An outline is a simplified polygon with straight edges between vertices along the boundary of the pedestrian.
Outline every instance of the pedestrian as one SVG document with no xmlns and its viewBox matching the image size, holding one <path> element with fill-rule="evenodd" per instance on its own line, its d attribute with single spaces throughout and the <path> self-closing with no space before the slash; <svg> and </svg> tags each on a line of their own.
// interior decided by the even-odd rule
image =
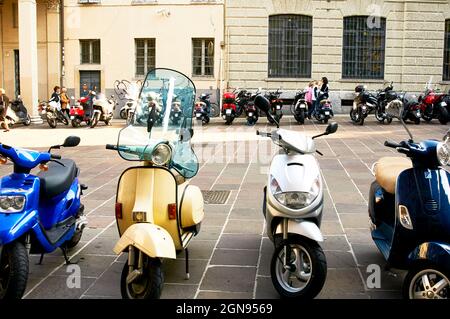
<svg viewBox="0 0 450 319">
<path fill-rule="evenodd" d="M 307 89 L 306 87 L 305 101 L 307 102 L 308 108 L 308 113 L 309 115 L 309 111 L 312 107 L 312 99 L 313 93 L 314 81 L 310 81 L 312 82 L 309 82 Z"/>
<path fill-rule="evenodd" d="M 62 87 L 61 90 L 61 96 L 60 94 L 62 112 L 69 118 L 70 114 L 70 110 L 69 112 L 70 106 L 70 99 L 67 94 L 67 89 L 66 87 Z"/>
<path fill-rule="evenodd" d="M 6 96 L 5 91 L 3 88 L 0 88 L 0 124 L 6 133 L 7 131 L 8 133 L 9 129 L 8 123 L 6 119 L 7 110 L 9 105 L 9 98 Z"/>
<path fill-rule="evenodd" d="M 88 89 L 88 86 L 85 82 L 82 86 L 82 89 L 80 93 L 80 97 L 88 97 L 88 100 L 86 104 L 85 113 L 85 118 L 90 118 L 92 111 L 92 107 L 93 103 L 92 98 L 93 98 L 92 93 L 92 91 Z"/>
<path fill-rule="evenodd" d="M 313 80 L 313 85 L 311 89 L 312 90 L 311 99 L 311 106 L 308 110 L 308 117 L 310 120 L 312 116 L 315 112 L 317 96 L 319 95 L 317 95 L 319 88 L 319 83 L 316 79 L 314 82 Z"/>
<path fill-rule="evenodd" d="M 55 86 L 53 90 L 53 92 L 50 99 L 49 98 L 49 102 L 56 102 L 57 104 L 57 108 L 59 108 L 61 107 L 61 103 L 60 96 L 61 90 L 59 86 Z"/>
</svg>

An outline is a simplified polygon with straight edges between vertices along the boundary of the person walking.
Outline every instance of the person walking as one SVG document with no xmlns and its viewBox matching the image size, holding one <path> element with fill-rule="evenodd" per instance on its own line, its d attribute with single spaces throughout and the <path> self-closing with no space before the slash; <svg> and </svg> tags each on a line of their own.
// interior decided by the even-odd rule
<svg viewBox="0 0 450 319">
<path fill-rule="evenodd" d="M 0 88 L 0 124 L 6 133 L 7 132 L 9 131 L 9 127 L 8 123 L 6 119 L 7 110 L 10 102 L 9 103 L 9 99 L 5 94 L 5 90 L 2 88 Z"/>
<path fill-rule="evenodd" d="M 309 113 L 311 108 L 312 108 L 312 101 L 313 93 L 314 81 L 311 81 L 306 89 L 305 100 L 307 104 L 308 108 L 308 112 L 307 116 L 309 117 Z"/>
<path fill-rule="evenodd" d="M 62 87 L 61 90 L 60 101 L 61 99 L 61 106 L 63 114 L 65 114 L 69 119 L 70 115 L 70 99 L 67 94 L 67 89 L 66 87 Z"/>
<path fill-rule="evenodd" d="M 313 85 L 311 88 L 312 93 L 311 96 L 311 106 L 308 110 L 308 119 L 311 119 L 312 116 L 315 112 L 317 96 L 319 95 L 317 95 L 319 88 L 319 82 L 317 81 L 313 81 Z"/>
<path fill-rule="evenodd" d="M 50 99 L 49 98 L 49 102 L 55 102 L 57 103 L 59 108 L 61 107 L 61 103 L 60 96 L 61 91 L 59 86 L 55 86 L 53 90 L 53 92 Z"/>
</svg>

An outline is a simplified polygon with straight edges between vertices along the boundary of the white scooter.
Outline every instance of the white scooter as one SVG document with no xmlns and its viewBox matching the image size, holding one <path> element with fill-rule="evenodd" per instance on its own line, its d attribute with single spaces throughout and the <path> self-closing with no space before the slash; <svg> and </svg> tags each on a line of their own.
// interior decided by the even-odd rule
<svg viewBox="0 0 450 319">
<path fill-rule="evenodd" d="M 322 249 L 318 243 L 323 241 L 323 237 L 319 227 L 321 223 L 324 197 L 323 190 L 323 183 L 318 162 L 314 156 L 316 152 L 323 155 L 316 150 L 314 139 L 326 135 L 335 133 L 338 127 L 337 123 L 333 123 L 328 126 L 325 133 L 312 137 L 308 137 L 298 132 L 280 129 L 276 120 L 272 117 L 278 129 L 270 133 L 265 133 L 257 131 L 257 135 L 271 138 L 273 142 L 281 148 L 280 153 L 274 156 L 270 167 L 268 185 L 264 190 L 264 197 L 263 212 L 265 216 L 268 236 L 275 246 L 275 250 L 271 262 L 271 276 L 274 287 L 283 298 L 314 298 L 321 290 L 325 282 L 327 271 L 326 259 Z M 264 112 L 270 116 L 270 102 L 261 95 L 255 98 L 255 105 Z"/>
<path fill-rule="evenodd" d="M 110 125 L 110 123 L 113 118 L 113 111 L 115 110 L 116 102 L 113 94 L 110 98 L 111 99 L 107 99 L 105 95 L 101 93 L 96 95 L 95 91 L 91 93 L 96 96 L 93 99 L 93 109 L 92 118 L 90 123 L 90 127 L 93 128 L 97 125 L 99 121 L 103 121 L 106 125 Z"/>
</svg>

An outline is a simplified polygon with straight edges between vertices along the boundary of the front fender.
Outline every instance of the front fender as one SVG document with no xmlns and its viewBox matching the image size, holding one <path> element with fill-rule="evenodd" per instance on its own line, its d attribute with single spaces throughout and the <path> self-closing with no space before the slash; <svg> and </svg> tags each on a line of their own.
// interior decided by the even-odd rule
<svg viewBox="0 0 450 319">
<path fill-rule="evenodd" d="M 318 242 L 323 242 L 324 240 L 321 232 L 319 228 L 315 223 L 307 221 L 302 221 L 298 222 L 292 219 L 289 219 L 288 224 L 288 233 L 293 234 L 297 234 Z M 282 234 L 282 224 L 280 223 L 276 229 L 275 234 Z"/>
<path fill-rule="evenodd" d="M 117 255 L 123 252 L 130 246 L 135 247 L 150 257 L 155 258 L 161 258 L 176 259 L 176 250 L 171 236 L 166 230 L 156 225 L 148 223 L 138 223 L 129 227 L 122 236 L 114 248 L 114 251 Z"/>
<path fill-rule="evenodd" d="M 419 261 L 426 261 L 430 262 L 435 265 L 444 267 L 450 272 L 450 245 L 444 243 L 434 242 L 426 242 L 417 247 L 412 251 L 408 257 L 409 262 L 412 264 Z"/>
<path fill-rule="evenodd" d="M 31 230 L 37 223 L 38 214 L 37 210 L 33 210 L 28 212 L 15 214 L 0 214 L 0 245 L 4 245 L 14 241 L 22 236 Z"/>
</svg>

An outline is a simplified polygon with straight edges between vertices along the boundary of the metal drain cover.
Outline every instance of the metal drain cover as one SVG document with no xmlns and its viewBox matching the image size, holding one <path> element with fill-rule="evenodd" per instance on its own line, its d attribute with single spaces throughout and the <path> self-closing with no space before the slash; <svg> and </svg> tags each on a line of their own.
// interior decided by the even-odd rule
<svg viewBox="0 0 450 319">
<path fill-rule="evenodd" d="M 205 204 L 220 205 L 224 205 L 227 201 L 230 195 L 231 191 L 206 191 L 202 190 L 204 201 Z"/>
</svg>

